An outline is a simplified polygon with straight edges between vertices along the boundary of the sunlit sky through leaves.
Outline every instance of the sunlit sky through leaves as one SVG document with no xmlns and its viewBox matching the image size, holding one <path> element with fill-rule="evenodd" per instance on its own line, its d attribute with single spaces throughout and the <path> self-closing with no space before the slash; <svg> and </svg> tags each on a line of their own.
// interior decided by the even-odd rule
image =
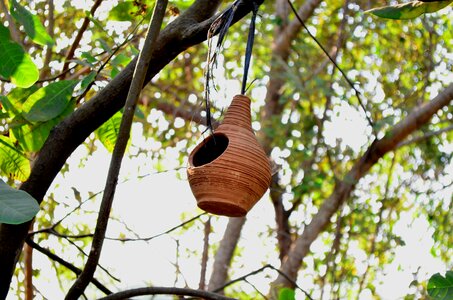
<svg viewBox="0 0 453 300">
<path fill-rule="evenodd" d="M 142 124 L 134 124 L 132 131 L 132 142 L 129 152 L 133 157 L 126 156 L 123 161 L 118 188 L 115 197 L 112 217 L 106 236 L 116 238 L 123 237 L 124 223 L 142 237 L 156 235 L 200 213 L 186 179 L 186 169 L 180 168 L 179 152 L 187 146 L 183 143 L 164 149 L 159 141 L 144 138 Z M 119 290 L 151 284 L 157 286 L 186 286 L 197 288 L 200 271 L 199 255 L 203 246 L 202 224 L 199 220 L 194 222 L 196 230 L 159 237 L 149 242 L 140 241 L 124 243 L 106 240 L 101 259 L 101 265 L 110 269 L 113 274 L 121 274 L 121 282 L 114 287 Z M 393 230 L 405 241 L 405 245 L 394 245 L 395 257 L 374 280 L 377 293 L 384 299 L 395 299 L 406 296 L 413 288 L 409 285 L 413 280 L 426 281 L 434 273 L 446 271 L 444 262 L 430 254 L 433 243 L 432 230 L 423 216 L 417 216 L 413 207 L 402 214 Z M 95 141 L 96 150 L 90 155 L 86 146 L 80 146 L 68 160 L 69 172 L 58 176 L 49 190 L 53 198 L 62 203 L 56 207 L 54 218 L 58 220 L 79 203 L 75 200 L 73 186 L 79 191 L 82 200 L 88 199 L 91 193 L 103 190 L 111 156 L 100 142 Z M 239 246 L 243 250 L 234 262 L 235 277 L 257 269 L 268 263 L 278 267 L 279 261 L 275 254 L 275 240 L 267 241 L 256 234 L 265 228 L 274 226 L 274 210 L 266 194 L 250 213 Z M 332 146 L 340 144 L 342 149 L 350 148 L 356 154 L 361 153 L 370 143 L 371 130 L 364 113 L 356 103 L 349 103 L 341 99 L 334 99 L 337 103 L 325 126 L 325 142 Z M 38 290 L 45 290 L 48 299 L 61 299 L 65 296 L 56 282 L 54 271 L 47 257 L 35 252 L 34 260 L 35 268 L 40 270 L 40 275 L 33 280 Z M 219 112 L 213 116 L 220 119 L 220 111 L 228 106 L 233 95 L 240 92 L 240 81 L 225 77 L 224 61 L 222 55 L 219 59 L 219 67 L 214 74 L 220 90 L 212 92 Z M 304 259 L 306 267 L 299 277 L 299 285 L 307 289 L 313 288 L 314 258 L 328 248 L 321 239 L 317 239 L 310 249 L 313 255 Z M 268 78 L 264 77 L 252 84 L 251 91 L 255 130 L 263 130 L 256 112 L 264 104 L 265 88 Z M 354 242 L 349 244 L 348 255 L 353 258 L 359 276 L 365 272 L 367 264 L 378 266 L 377 258 L 371 258 Z M 79 217 L 94 227 L 96 215 L 92 213 L 98 209 L 100 198 L 95 201 L 89 201 L 82 207 L 86 214 L 70 216 L 65 222 L 64 226 L 73 226 L 72 221 Z M 211 244 L 219 243 L 228 220 L 224 217 L 214 217 Z M 369 85 L 361 88 L 374 92 L 375 99 L 384 99 L 383 91 L 376 79 L 380 75 L 369 72 Z M 264 274 L 275 278 L 276 274 L 270 271 L 249 279 L 260 290 L 266 292 L 270 281 Z M 162 112 L 154 111 L 146 120 L 161 130 L 169 125 Z M 275 162 L 285 168 L 285 159 L 290 154 L 287 149 L 275 148 L 271 155 Z M 127 22 L 109 21 L 106 30 L 121 33 L 129 29 Z M 76 251 L 65 248 L 64 257 L 79 267 L 83 263 Z M 108 11 L 117 1 L 104 1 L 96 14 L 101 19 L 107 18 Z M 163 152 L 164 160 L 150 159 L 137 149 L 147 149 Z M 435 69 L 447 81 L 453 82 L 451 72 L 444 64 L 439 64 Z M 57 51 L 62 51 L 71 44 L 70 37 L 60 37 L 56 44 Z M 82 10 L 91 7 L 93 1 L 74 0 L 70 2 L 74 7 Z M 309 213 L 315 213 L 318 208 L 307 206 L 306 214 L 296 212 L 294 216 L 309 223 Z M 57 239 L 52 237 L 42 243 L 46 247 L 59 251 L 61 246 Z M 88 43 L 92 37 L 87 30 L 81 44 L 80 51 L 92 51 Z M 359 299 L 372 299 L 371 290 L 364 289 Z M 55 9 L 60 12 L 64 10 L 62 1 L 55 0 Z M 426 90 L 432 96 L 436 96 L 441 85 Z M 282 171 L 281 181 L 289 183 L 289 175 Z M 447 195 L 453 194 L 453 186 L 441 191 Z M 446 165 L 449 175 L 453 178 L 453 165 Z M 97 277 L 107 278 L 104 272 L 98 270 Z M 287 120 L 299 117 L 295 114 L 286 116 Z M 245 285 L 244 289 L 254 292 L 252 287 Z M 38 68 L 44 64 L 35 58 Z M 357 28 L 356 36 L 364 34 Z M 179 265 L 179 270 L 174 269 L 176 260 Z M 15 298 L 11 292 L 8 299 Z M 181 247 L 178 258 L 177 247 Z M 13 278 L 18 282 L 24 278 Z M 311 27 L 313 34 L 317 28 Z M 208 265 L 208 275 L 212 261 Z M 412 274 L 418 272 L 416 279 Z M 451 59 L 453 54 L 446 53 Z M 291 196 L 285 195 L 288 201 Z M 399 171 L 403 177 L 405 172 Z M 52 66 L 58 69 L 62 66 Z"/>
</svg>

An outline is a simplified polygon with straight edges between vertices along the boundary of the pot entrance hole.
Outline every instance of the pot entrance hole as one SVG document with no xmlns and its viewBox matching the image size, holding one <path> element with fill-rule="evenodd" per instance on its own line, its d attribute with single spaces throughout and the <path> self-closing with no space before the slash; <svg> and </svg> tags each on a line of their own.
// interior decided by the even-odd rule
<svg viewBox="0 0 453 300">
<path fill-rule="evenodd" d="M 221 155 L 226 149 L 228 145 L 229 141 L 226 135 L 222 134 L 215 134 L 208 137 L 203 144 L 193 156 L 193 165 L 196 167 L 204 165 L 209 163 L 213 161 Z"/>
</svg>

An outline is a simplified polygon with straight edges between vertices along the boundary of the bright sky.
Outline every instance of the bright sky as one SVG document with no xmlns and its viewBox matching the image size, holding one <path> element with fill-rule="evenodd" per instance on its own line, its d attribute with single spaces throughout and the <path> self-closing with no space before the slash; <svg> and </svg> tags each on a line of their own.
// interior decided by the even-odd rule
<svg viewBox="0 0 453 300">
<path fill-rule="evenodd" d="M 124 158 L 120 178 L 128 178 L 128 182 L 119 184 L 114 203 L 113 215 L 121 220 L 142 237 L 154 236 L 180 223 L 180 217 L 184 213 L 187 219 L 200 213 L 186 181 L 175 179 L 177 171 L 185 179 L 185 169 L 155 174 L 155 163 L 144 156 L 132 159 Z M 169 286 L 184 286 L 186 281 L 190 287 L 197 288 L 200 271 L 200 256 L 189 253 L 185 248 L 201 254 L 203 237 L 198 220 L 197 229 L 180 235 L 176 233 L 158 238 L 148 243 L 140 242 L 120 243 L 116 241 L 107 241 L 102 255 L 101 263 L 123 279 L 121 283 L 114 286 L 118 289 L 123 289 L 142 286 L 146 284 Z M 427 280 L 433 273 L 446 271 L 444 263 L 430 255 L 430 248 L 433 243 L 427 222 L 423 218 L 413 219 L 414 210 L 403 214 L 395 229 L 396 233 L 401 235 L 407 245 L 395 247 L 395 260 L 385 268 L 385 273 L 376 278 L 377 292 L 383 299 L 394 299 L 405 296 L 410 290 L 410 282 L 414 279 L 411 273 L 420 268 L 418 280 L 422 281 Z M 69 160 L 70 171 L 63 176 L 58 176 L 50 190 L 54 193 L 55 199 L 73 208 L 76 204 L 71 187 L 76 187 L 81 193 L 82 199 L 88 199 L 88 193 L 103 190 L 110 156 L 101 144 L 97 144 L 98 150 L 84 163 L 85 167 L 78 168 L 80 161 L 88 153 L 85 146 L 79 147 Z M 235 261 L 235 276 L 239 276 L 259 268 L 267 262 L 279 267 L 275 246 L 276 240 L 266 241 L 259 237 L 260 233 L 274 226 L 274 216 L 271 204 L 266 194 L 249 214 L 240 244 L 243 253 Z M 343 138 L 344 143 L 353 148 L 362 146 L 365 141 L 364 132 L 365 123 L 354 109 L 345 104 L 340 106 L 346 113 L 341 113 L 331 121 L 341 124 L 332 129 L 332 136 L 328 139 Z M 41 274 L 35 281 L 36 286 L 50 299 L 58 299 L 64 297 L 55 285 L 54 276 L 47 259 L 35 251 L 35 267 L 41 270 Z M 299 284 L 308 289 L 313 286 L 313 257 L 309 256 L 305 260 L 308 268 L 300 273 Z M 351 242 L 349 253 L 354 259 L 359 272 L 364 272 L 367 260 L 366 253 Z M 227 221 L 225 217 L 213 219 L 214 231 L 210 238 L 212 244 L 220 241 Z M 167 171 L 177 168 L 177 150 L 167 151 L 166 159 L 162 164 Z M 120 232 L 124 232 L 124 226 L 115 221 L 110 221 L 107 236 L 118 237 Z M 262 275 L 250 279 L 263 293 L 268 290 L 269 280 Z M 133 126 L 133 145 L 139 145 L 144 143 L 139 123 Z M 179 239 L 180 251 L 179 263 L 181 276 L 175 278 L 176 240 Z M 312 254 L 319 252 L 327 246 L 319 239 L 311 247 Z M 97 210 L 101 198 L 97 198 L 96 203 L 90 202 L 83 207 L 87 210 Z M 55 213 L 56 217 L 66 214 L 69 209 L 60 204 Z M 69 260 L 80 266 L 80 259 L 74 259 L 76 251 L 72 254 L 64 254 Z M 372 299 L 370 290 L 364 290 L 360 299 Z M 84 221 L 94 224 L 94 215 L 82 216 Z M 59 249 L 54 240 L 49 240 L 49 247 Z M 355 138 L 350 138 L 347 133 L 355 132 Z M 136 179 L 140 175 L 149 175 L 140 180 Z M 265 272 L 274 278 L 276 274 L 271 272 Z M 76 219 L 70 218 L 67 224 Z M 212 263 L 211 259 L 208 271 Z"/>
</svg>

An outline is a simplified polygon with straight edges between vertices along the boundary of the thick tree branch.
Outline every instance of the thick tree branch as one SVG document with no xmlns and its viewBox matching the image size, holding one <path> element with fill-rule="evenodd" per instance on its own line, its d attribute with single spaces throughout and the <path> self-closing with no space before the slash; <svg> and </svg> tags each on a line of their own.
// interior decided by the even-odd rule
<svg viewBox="0 0 453 300">
<path fill-rule="evenodd" d="M 73 151 L 98 127 L 106 121 L 124 105 L 136 62 L 136 58 L 104 88 L 82 106 L 55 127 L 49 136 L 35 161 L 29 179 L 20 187 L 41 202 L 51 183 Z M 220 4 L 221 0 L 198 0 L 185 12 L 162 31 L 157 42 L 158 47 L 153 51 L 150 66 L 148 70 L 145 83 L 147 82 L 180 53 L 189 47 L 202 42 L 206 39 L 208 29 L 215 18 L 214 14 Z M 18 225 L 0 224 L 0 264 L 2 268 L 0 275 L 0 299 L 6 297 L 15 266 L 21 252 L 22 247 L 30 222 Z M 249 2 L 245 2 L 236 9 L 235 22 L 251 11 L 252 6 Z"/>
<path fill-rule="evenodd" d="M 394 126 L 382 139 L 374 141 L 365 153 L 354 165 L 350 171 L 346 174 L 345 178 L 337 183 L 330 197 L 324 201 L 319 211 L 305 228 L 303 232 L 297 239 L 293 245 L 287 258 L 281 266 L 281 271 L 289 276 L 294 281 L 296 280 L 298 271 L 300 269 L 303 259 L 309 251 L 310 246 L 318 236 L 328 225 L 332 216 L 344 202 L 348 199 L 356 184 L 370 169 L 381 158 L 387 153 L 394 150 L 407 136 L 427 123 L 436 112 L 443 107 L 449 105 L 453 98 L 453 84 L 452 84 L 428 103 L 419 107 L 414 110 L 403 120 Z M 291 286 L 290 282 L 281 275 L 273 283 L 273 288 L 279 288 L 282 286 Z"/>
<path fill-rule="evenodd" d="M 160 31 L 168 2 L 168 0 L 158 0 L 155 5 L 152 17 L 143 47 L 140 52 L 137 64 L 135 68 L 131 84 L 126 101 L 124 111 L 119 130 L 117 141 L 114 148 L 99 212 L 90 252 L 84 269 L 72 286 L 66 296 L 66 299 L 77 299 L 81 296 L 92 279 L 100 258 L 103 244 L 115 193 L 122 160 L 130 137 L 130 132 L 137 104 L 151 58 L 152 51 L 156 46 L 156 41 Z"/>
<path fill-rule="evenodd" d="M 235 300 L 235 298 L 226 297 L 215 293 L 205 291 L 197 290 L 186 288 L 164 287 L 144 287 L 120 292 L 106 296 L 98 300 L 118 300 L 127 299 L 131 297 L 137 296 L 150 295 L 157 295 L 162 294 L 169 295 L 190 296 L 210 300 Z"/>
</svg>

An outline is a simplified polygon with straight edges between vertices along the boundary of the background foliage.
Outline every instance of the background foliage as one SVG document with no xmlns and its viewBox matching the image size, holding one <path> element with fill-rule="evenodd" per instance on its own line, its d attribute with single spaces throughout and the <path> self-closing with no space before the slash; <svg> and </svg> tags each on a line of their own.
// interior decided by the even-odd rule
<svg viewBox="0 0 453 300">
<path fill-rule="evenodd" d="M 275 55 L 274 48 L 280 28 L 295 20 L 284 1 L 265 1 L 260 10 L 250 78 L 254 80 L 248 93 L 253 97 L 253 124 L 266 150 L 276 165 L 275 181 L 258 212 L 272 211 L 270 202 L 279 198 L 287 217 L 286 233 L 290 241 L 303 230 L 351 167 L 376 137 L 381 137 L 419 105 L 427 102 L 451 83 L 453 66 L 452 7 L 408 21 L 384 20 L 363 12 L 387 2 L 353 1 L 322 1 L 307 22 L 308 28 L 341 67 L 360 93 L 366 112 L 360 106 L 355 93 L 308 34 L 302 31 L 292 40 L 287 58 Z M 153 1 L 104 1 L 93 14 L 91 2 L 45 0 L 32 2 L 11 0 L 1 13 L 0 34 L 0 108 L 0 172 L 5 182 L 15 187 L 27 179 L 34 160 L 54 126 L 90 99 L 125 68 L 138 51 Z M 452 126 L 453 112 L 451 104 L 438 111 L 430 122 L 378 162 L 357 185 L 350 198 L 338 211 L 330 224 L 318 238 L 303 263 L 297 285 L 316 299 L 386 298 L 380 280 L 392 271 L 389 267 L 406 244 L 401 227 L 423 228 L 430 234 L 430 255 L 443 262 L 444 271 L 452 269 L 453 248 L 452 223 Z M 202 122 L 203 79 L 207 45 L 202 43 L 187 50 L 170 63 L 144 88 L 136 115 L 123 178 L 144 184 L 159 172 L 172 170 L 171 177 L 184 179 L 188 151 L 196 144 L 205 129 Z M 67 179 L 75 175 L 105 178 L 105 171 L 90 167 L 111 152 L 115 143 L 121 117 L 120 111 L 91 135 L 62 170 L 57 182 L 48 193 L 34 224 L 33 241 L 82 268 L 89 251 L 101 185 L 77 186 Z M 223 218 L 202 216 L 166 234 L 176 255 L 169 263 L 174 269 L 171 280 L 177 286 L 192 286 L 200 277 L 188 272 L 191 261 L 203 261 L 203 236 L 210 238 L 207 251 L 210 265 L 218 248 L 226 224 Z M 262 216 L 252 215 L 239 243 L 228 276 L 235 278 L 268 263 L 278 266 L 283 250 L 277 240 L 280 227 L 274 220 L 275 215 L 267 213 Z M 230 28 L 215 76 L 219 91 L 214 93 L 213 116 L 219 122 L 232 96 L 239 91 L 249 17 Z M 10 296 L 24 298 L 27 290 L 23 277 L 32 276 L 36 281 L 36 298 L 47 298 L 44 281 L 51 282 L 65 292 L 76 276 L 68 268 L 52 260 L 46 265 L 53 273 L 31 266 L 33 273 L 27 275 L 27 262 L 23 258 L 17 268 Z M 428 283 L 426 273 L 413 256 L 412 263 L 404 272 L 413 276 L 404 299 L 418 299 L 436 295 L 440 275 Z M 246 280 L 226 288 L 228 296 L 254 299 L 263 298 L 276 274 L 268 270 L 260 275 L 256 286 Z M 124 222 L 127 206 L 113 211 L 115 247 L 127 247 L 130 238 L 139 240 L 149 235 Z M 138 219 L 164 231 L 178 223 L 198 215 L 201 211 L 183 206 L 187 209 L 160 221 L 142 213 Z M 184 12 L 194 1 L 172 1 L 165 20 L 166 25 Z M 265 98 L 272 80 L 284 81 L 271 115 Z M 112 271 L 96 274 L 106 286 L 114 287 L 125 274 Z M 250 236 L 256 236 L 266 252 L 253 261 L 247 240 L 257 241 Z M 89 24 L 72 57 L 67 54 L 85 17 Z M 300 290 L 282 289 L 279 298 L 303 297 Z M 179 195 L 170 193 L 172 202 L 176 205 Z M 168 195 L 152 194 L 150 198 L 168 198 Z M 88 295 L 101 295 L 92 286 Z M 143 283 L 160 284 L 145 278 L 141 278 Z M 159 210 L 159 204 L 152 204 L 150 210 Z M 305 1 L 293 1 L 297 8 Z M 101 266 L 109 270 L 108 260 Z"/>
</svg>

